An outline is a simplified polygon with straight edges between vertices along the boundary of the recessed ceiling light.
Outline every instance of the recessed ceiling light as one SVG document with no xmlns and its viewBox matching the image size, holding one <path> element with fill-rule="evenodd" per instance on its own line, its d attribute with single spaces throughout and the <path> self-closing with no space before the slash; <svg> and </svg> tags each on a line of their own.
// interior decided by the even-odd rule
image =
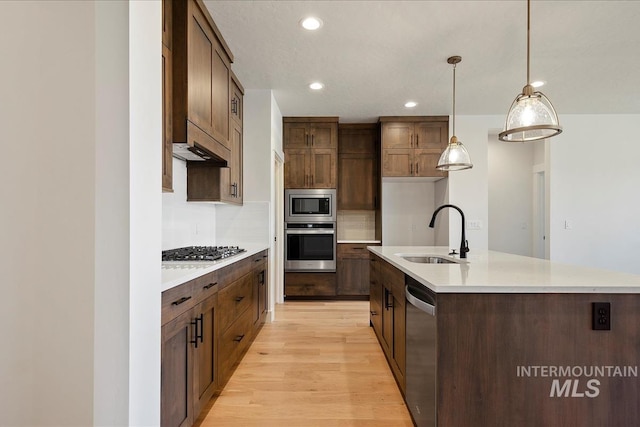
<svg viewBox="0 0 640 427">
<path fill-rule="evenodd" d="M 322 83 L 318 82 L 314 82 L 309 85 L 310 89 L 315 90 L 319 90 L 323 88 L 324 86 Z"/>
<path fill-rule="evenodd" d="M 319 29 L 322 25 L 322 21 L 318 18 L 314 17 L 308 17 L 300 21 L 300 24 L 304 29 L 312 31 Z"/>
<path fill-rule="evenodd" d="M 413 108 L 417 106 L 417 103 L 413 101 L 408 101 L 410 102 L 407 102 L 403 105 L 407 108 Z"/>
<path fill-rule="evenodd" d="M 532 86 L 535 88 L 537 88 L 542 86 L 546 83 L 543 81 L 535 81 L 531 83 L 531 87 Z"/>
</svg>

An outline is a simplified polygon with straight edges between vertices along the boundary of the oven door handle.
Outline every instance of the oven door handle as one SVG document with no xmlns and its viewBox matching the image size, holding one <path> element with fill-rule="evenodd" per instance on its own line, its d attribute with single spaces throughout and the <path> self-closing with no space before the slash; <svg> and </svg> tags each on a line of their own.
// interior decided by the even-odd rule
<svg viewBox="0 0 640 427">
<path fill-rule="evenodd" d="M 302 235 L 307 234 L 305 235 L 316 234 L 335 234 L 335 230 L 331 229 L 312 229 L 308 230 L 300 229 L 294 229 L 292 230 L 287 230 L 286 229 L 285 234 L 293 234 Z"/>
</svg>

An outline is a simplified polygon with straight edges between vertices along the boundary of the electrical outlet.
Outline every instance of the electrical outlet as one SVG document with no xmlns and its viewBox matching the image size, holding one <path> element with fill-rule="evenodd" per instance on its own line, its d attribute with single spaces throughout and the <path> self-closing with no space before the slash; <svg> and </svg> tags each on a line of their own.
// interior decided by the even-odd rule
<svg viewBox="0 0 640 427">
<path fill-rule="evenodd" d="M 480 220 L 467 220 L 466 224 L 466 228 L 469 230 L 478 230 L 482 229 L 482 221 Z"/>
<path fill-rule="evenodd" d="M 611 310 L 610 303 L 606 302 L 593 302 L 592 305 L 592 330 L 611 330 Z"/>
</svg>

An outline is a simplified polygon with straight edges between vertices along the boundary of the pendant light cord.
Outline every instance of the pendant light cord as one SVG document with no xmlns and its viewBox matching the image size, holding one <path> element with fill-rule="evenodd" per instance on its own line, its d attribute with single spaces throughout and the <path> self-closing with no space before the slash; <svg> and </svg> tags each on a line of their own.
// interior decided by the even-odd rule
<svg viewBox="0 0 640 427">
<path fill-rule="evenodd" d="M 527 85 L 531 84 L 530 83 L 530 0 L 527 0 Z"/>
<path fill-rule="evenodd" d="M 452 132 L 454 137 L 455 135 L 455 126 L 456 106 L 456 83 L 455 85 L 456 79 L 455 75 L 456 73 L 456 63 L 454 63 L 453 66 L 453 106 L 452 127 Z"/>
</svg>

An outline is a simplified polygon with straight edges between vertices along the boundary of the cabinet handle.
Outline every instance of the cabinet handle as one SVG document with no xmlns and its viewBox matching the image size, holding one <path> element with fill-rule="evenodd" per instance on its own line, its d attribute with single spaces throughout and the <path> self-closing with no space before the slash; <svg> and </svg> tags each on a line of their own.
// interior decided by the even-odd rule
<svg viewBox="0 0 640 427">
<path fill-rule="evenodd" d="M 370 311 L 371 316 L 374 316 L 379 314 L 375 311 Z"/>
<path fill-rule="evenodd" d="M 416 134 L 416 147 L 419 148 L 419 134 Z"/>
<path fill-rule="evenodd" d="M 413 164 L 410 164 L 410 173 L 413 174 Z"/>
<path fill-rule="evenodd" d="M 204 286 L 203 287 L 204 290 L 207 290 L 211 288 L 216 285 L 217 285 L 217 282 L 213 282 L 215 283 L 210 283 Z"/>
<path fill-rule="evenodd" d="M 245 297 L 243 296 L 238 296 L 240 297 L 236 297 L 235 301 L 238 303 L 242 301 Z"/>
<path fill-rule="evenodd" d="M 196 317 L 191 323 L 195 328 L 195 336 L 194 340 L 190 341 L 190 343 L 194 344 L 196 349 L 197 347 L 198 349 L 198 338 L 202 344 L 203 340 L 203 335 L 202 331 L 203 321 L 203 315 L 201 312 L 200 316 Z M 201 327 L 199 328 L 198 326 L 200 323 Z"/>
<path fill-rule="evenodd" d="M 416 174 L 419 174 L 419 164 L 417 161 L 416 166 Z"/>
<path fill-rule="evenodd" d="M 314 134 L 312 134 L 311 137 L 311 145 L 313 148 L 314 144 Z"/>
<path fill-rule="evenodd" d="M 245 334 L 241 334 L 243 335 L 236 336 L 234 339 L 235 342 L 239 343 L 244 338 Z"/>
<path fill-rule="evenodd" d="M 410 147 L 413 147 L 413 134 L 410 134 Z"/>
<path fill-rule="evenodd" d="M 305 134 L 305 145 L 307 145 L 308 147 L 309 143 L 309 134 Z"/>
<path fill-rule="evenodd" d="M 388 309 L 393 308 L 393 297 L 392 293 L 385 289 L 385 308 Z M 389 302 L 389 297 L 391 297 L 391 302 Z"/>
<path fill-rule="evenodd" d="M 231 110 L 232 114 L 238 114 L 238 102 L 237 98 L 233 98 L 231 101 Z"/>
<path fill-rule="evenodd" d="M 311 186 L 315 185 L 314 184 L 314 175 L 311 175 Z"/>
<path fill-rule="evenodd" d="M 187 296 L 189 297 L 183 297 L 178 300 L 172 302 L 171 305 L 176 306 L 181 304 L 185 302 L 190 299 L 191 299 L 191 296 Z"/>
<path fill-rule="evenodd" d="M 354 247 L 351 249 L 358 250 L 362 250 L 365 248 L 363 247 Z"/>
</svg>

